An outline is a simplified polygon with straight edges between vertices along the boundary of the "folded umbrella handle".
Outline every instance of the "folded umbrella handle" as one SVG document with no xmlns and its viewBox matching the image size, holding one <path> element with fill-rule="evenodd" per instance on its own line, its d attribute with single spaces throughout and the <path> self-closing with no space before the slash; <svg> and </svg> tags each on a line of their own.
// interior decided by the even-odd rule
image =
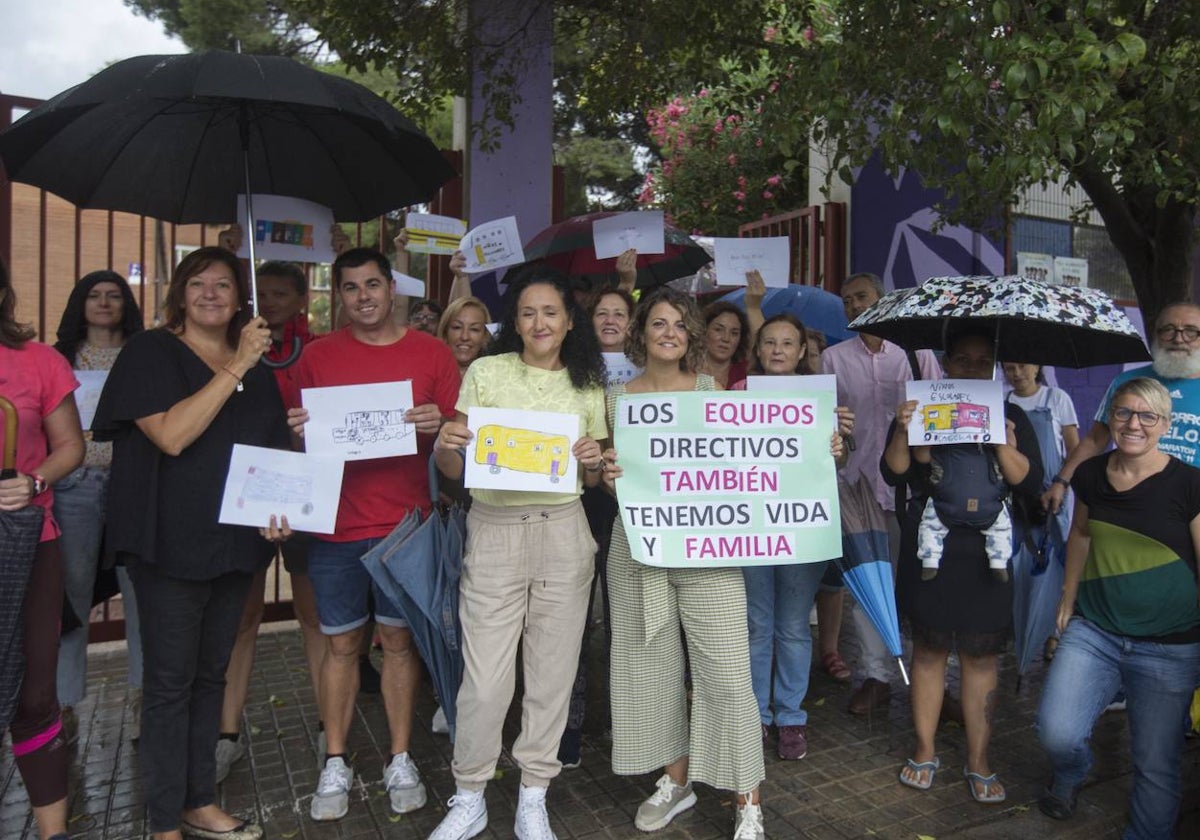
<svg viewBox="0 0 1200 840">
<path fill-rule="evenodd" d="M 294 335 L 292 339 L 292 347 L 290 353 L 286 359 L 280 360 L 274 360 L 263 356 L 260 360 L 262 364 L 271 369 L 281 369 L 289 367 L 297 361 L 302 351 L 302 341 L 300 336 Z"/>
<path fill-rule="evenodd" d="M 18 425 L 18 413 L 14 404 L 5 397 L 0 396 L 0 407 L 3 411 L 4 415 L 5 441 L 4 445 L 2 469 L 0 469 L 0 479 L 15 478 L 17 474 L 15 468 Z"/>
</svg>

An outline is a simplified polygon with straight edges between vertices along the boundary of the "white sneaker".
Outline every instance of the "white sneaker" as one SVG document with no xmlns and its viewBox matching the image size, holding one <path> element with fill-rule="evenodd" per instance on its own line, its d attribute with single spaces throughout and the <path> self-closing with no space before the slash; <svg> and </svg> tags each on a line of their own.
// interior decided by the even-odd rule
<svg viewBox="0 0 1200 840">
<path fill-rule="evenodd" d="M 395 755 L 390 764 L 384 768 L 384 780 L 392 811 L 398 814 L 408 813 L 424 806 L 426 802 L 426 789 L 422 782 L 417 768 L 407 752 Z"/>
<path fill-rule="evenodd" d="M 654 831 L 665 827 L 674 817 L 695 805 L 697 800 L 690 782 L 682 786 L 675 784 L 667 773 L 656 782 L 656 791 L 640 805 L 635 817 L 635 826 L 642 831 Z"/>
<path fill-rule="evenodd" d="M 237 740 L 231 741 L 225 738 L 220 738 L 217 742 L 215 750 L 216 775 L 215 780 L 218 784 L 222 783 L 229 774 L 233 764 L 238 762 L 245 756 L 247 749 L 246 738 L 239 733 Z"/>
<path fill-rule="evenodd" d="M 514 831 L 518 840 L 558 840 L 549 825 L 545 801 L 548 788 L 520 785 L 519 801 L 515 816 Z"/>
<path fill-rule="evenodd" d="M 484 831 L 487 824 L 487 811 L 483 791 L 470 791 L 458 789 L 455 795 L 448 800 L 449 811 L 427 840 L 468 840 Z"/>
<path fill-rule="evenodd" d="M 737 807 L 735 825 L 733 835 L 733 840 L 765 840 L 762 809 L 760 805 L 747 802 L 745 805 Z"/>
<path fill-rule="evenodd" d="M 435 734 L 449 734 L 449 728 L 447 719 L 443 708 L 439 705 L 434 713 L 431 724 L 431 731 Z"/>
<path fill-rule="evenodd" d="M 327 821 L 341 819 L 348 811 L 349 793 L 353 783 L 353 771 L 341 757 L 328 759 L 321 771 L 316 791 L 313 797 L 310 810 L 311 818 L 316 821 Z"/>
</svg>

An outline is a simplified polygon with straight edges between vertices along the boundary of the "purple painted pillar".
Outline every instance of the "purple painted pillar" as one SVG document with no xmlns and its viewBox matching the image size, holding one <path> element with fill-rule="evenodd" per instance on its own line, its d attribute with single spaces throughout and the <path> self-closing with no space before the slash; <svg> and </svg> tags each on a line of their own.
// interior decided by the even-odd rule
<svg viewBox="0 0 1200 840">
<path fill-rule="evenodd" d="M 551 223 L 552 171 L 553 72 L 552 61 L 552 3 L 541 0 L 472 0 L 470 7 L 472 24 L 477 26 L 482 44 L 502 44 L 502 65 L 516 72 L 515 91 L 522 101 L 516 106 L 512 128 L 501 126 L 498 146 L 490 152 L 479 149 L 477 132 L 472 131 L 466 158 L 467 216 L 472 227 L 498 217 L 516 216 L 522 241 L 526 242 Z M 469 117 L 474 126 L 485 112 L 481 91 L 486 78 L 477 65 L 472 75 Z"/>
</svg>

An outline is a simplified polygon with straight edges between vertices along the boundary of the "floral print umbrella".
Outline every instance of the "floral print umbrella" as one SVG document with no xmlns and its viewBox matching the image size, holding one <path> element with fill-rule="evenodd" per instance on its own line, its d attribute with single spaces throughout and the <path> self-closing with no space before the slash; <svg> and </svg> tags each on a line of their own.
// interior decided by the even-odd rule
<svg viewBox="0 0 1200 840">
<path fill-rule="evenodd" d="M 849 324 L 849 329 L 879 336 L 906 349 L 944 349 L 945 336 L 957 326 L 981 324 L 996 336 L 998 361 L 1078 367 L 1150 360 L 1144 340 L 1122 310 L 1105 293 L 1092 289 L 1049 284 L 1018 276 L 933 277 L 920 286 L 890 292 Z"/>
</svg>

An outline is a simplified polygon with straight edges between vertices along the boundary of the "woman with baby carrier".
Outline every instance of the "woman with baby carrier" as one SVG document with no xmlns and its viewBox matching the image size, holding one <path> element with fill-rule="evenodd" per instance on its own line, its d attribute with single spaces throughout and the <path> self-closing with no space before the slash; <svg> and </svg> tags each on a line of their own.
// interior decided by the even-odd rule
<svg viewBox="0 0 1200 840">
<path fill-rule="evenodd" d="M 890 485 L 908 484 L 914 494 L 900 520 L 902 533 L 897 590 L 900 610 L 910 621 L 913 643 L 911 702 L 917 743 L 898 779 L 903 785 L 927 791 L 940 765 L 933 742 L 943 702 L 947 660 L 951 649 L 957 652 L 962 670 L 962 701 L 968 752 L 963 770 L 971 796 L 980 803 L 1004 802 L 1005 790 L 988 763 L 990 721 L 998 677 L 998 656 L 1008 640 L 1012 621 L 1012 586 L 1006 560 L 1012 555 L 1010 497 L 1014 494 L 1034 495 L 1040 490 L 1043 472 L 1035 433 L 1022 409 L 1006 403 L 1005 440 L 986 444 L 970 443 L 910 448 L 907 429 L 918 403 L 909 400 L 899 405 L 880 467 Z M 994 347 L 989 333 L 965 326 L 947 335 L 944 366 L 947 379 L 992 379 L 995 367 Z"/>
</svg>

